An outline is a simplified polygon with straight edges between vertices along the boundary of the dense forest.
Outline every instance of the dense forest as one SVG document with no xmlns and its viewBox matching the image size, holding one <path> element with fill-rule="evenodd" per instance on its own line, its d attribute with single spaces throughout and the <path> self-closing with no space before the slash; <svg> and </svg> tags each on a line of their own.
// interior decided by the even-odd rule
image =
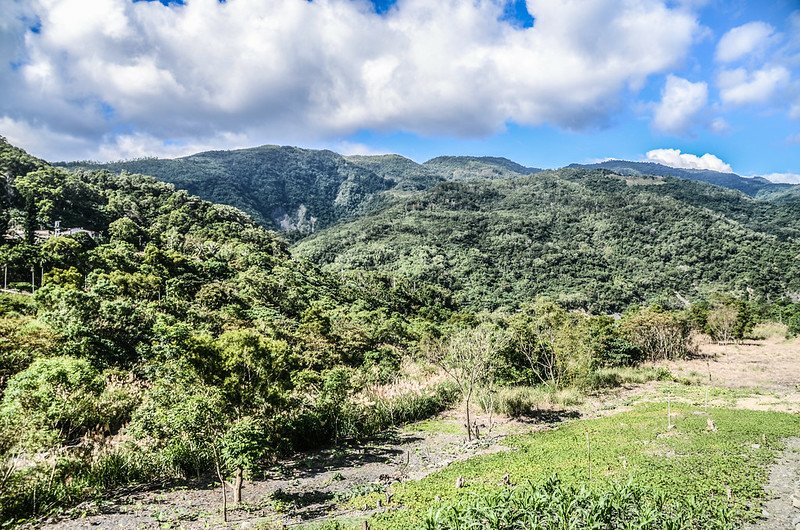
<svg viewBox="0 0 800 530">
<path fill-rule="evenodd" d="M 653 300 L 672 307 L 722 291 L 771 300 L 794 296 L 800 291 L 797 260 L 800 203 L 790 200 L 775 202 L 755 200 L 741 193 L 698 182 L 662 177 L 620 176 L 607 170 L 561 169 L 512 179 L 448 182 L 412 195 L 398 196 L 388 207 L 337 225 L 299 242 L 294 252 L 333 270 L 365 269 L 386 271 L 412 281 L 436 283 L 453 292 L 459 303 L 477 309 L 514 308 L 538 295 L 550 295 L 570 307 L 598 312 L 621 311 L 630 304 Z"/>
<path fill-rule="evenodd" d="M 174 159 L 149 158 L 109 163 L 75 162 L 59 164 L 71 168 L 107 169 L 116 173 L 124 171 L 152 176 L 211 201 L 234 206 L 248 213 L 264 226 L 282 231 L 293 240 L 345 219 L 375 211 L 383 206 L 386 192 L 421 191 L 447 181 L 512 179 L 540 172 L 539 168 L 527 167 L 502 157 L 440 156 L 421 164 L 399 155 L 341 156 L 333 152 L 273 146 L 227 151 L 211 151 Z M 762 178 L 746 178 L 738 175 L 707 170 L 680 169 L 653 163 L 611 160 L 600 163 L 568 166 L 583 169 L 608 169 L 619 175 L 636 176 L 647 175 L 705 182 L 769 200 L 796 188 L 787 184 L 776 184 Z"/>
<path fill-rule="evenodd" d="M 0 520 L 35 519 L 130 483 L 150 484 L 199 476 L 240 486 L 280 455 L 374 435 L 390 427 L 428 417 L 464 398 L 467 437 L 479 434 L 469 421 L 470 406 L 498 394 L 498 387 L 524 388 L 496 406 L 514 416 L 531 412 L 523 389 L 594 389 L 621 383 L 619 370 L 650 360 L 680 357 L 693 351 L 692 333 L 701 331 L 725 341 L 743 337 L 761 320 L 783 320 L 792 334 L 800 331 L 800 307 L 791 299 L 798 291 L 797 203 L 790 195 L 776 202 L 758 201 L 738 192 L 673 178 L 620 176 L 606 170 L 569 169 L 537 173 L 498 159 L 442 158 L 423 166 L 398 156 L 352 157 L 284 148 L 252 150 L 253 180 L 240 182 L 229 170 L 243 161 L 226 153 L 204 154 L 195 164 L 219 169 L 218 181 L 205 181 L 198 194 L 224 193 L 246 185 L 255 218 L 235 207 L 211 203 L 153 177 L 95 167 L 56 167 L 0 140 L 0 225 L 4 238 L 0 251 L 4 280 L 0 306 Z M 320 225 L 302 232 L 295 224 L 289 237 L 306 237 L 293 247 L 277 232 L 273 213 L 309 203 L 313 194 Z M 264 153 L 291 166 L 296 173 L 261 164 Z M 160 161 L 128 162 L 128 169 L 155 167 Z M 172 169 L 186 172 L 186 185 L 195 173 L 177 161 Z M 268 183 L 281 191 L 272 196 L 259 187 Z M 244 188 L 228 196 L 234 203 Z M 463 178 L 475 170 L 481 178 Z"/>
<path fill-rule="evenodd" d="M 4 463 L 2 517 L 48 512 L 55 505 L 113 483 L 207 471 L 218 465 L 242 470 L 249 459 L 324 444 L 355 433 L 373 432 L 401 419 L 386 402 L 383 416 L 366 417 L 349 398 L 359 388 L 394 377 L 404 354 L 453 312 L 447 294 L 434 286 L 427 290 L 368 272 L 344 276 L 326 274 L 307 261 L 291 258 L 286 243 L 235 208 L 211 204 L 149 177 L 103 171 L 66 171 L 31 157 L 2 140 L 0 144 L 0 167 L 4 176 L 2 217 L 7 240 L 0 248 L 8 288 L 0 298 L 0 451 Z M 423 414 L 437 410 L 450 399 L 447 389 L 433 388 L 406 398 L 419 400 Z M 103 438 L 117 435 L 124 426 L 129 447 L 101 452 Z M 348 406 L 349 424 L 340 418 Z M 52 228 L 59 219 L 61 235 Z"/>
<path fill-rule="evenodd" d="M 619 312 L 632 303 L 654 301 L 674 307 L 721 291 L 771 300 L 794 296 L 798 292 L 796 259 L 800 201 L 794 187 L 726 173 L 671 168 L 657 164 L 618 161 L 546 171 L 522 166 L 504 158 L 441 156 L 420 164 L 397 155 L 343 157 L 331 152 L 267 146 L 245 150 L 203 153 L 173 160 L 148 159 L 100 165 L 75 163 L 68 166 L 150 174 L 212 201 L 239 207 L 264 226 L 278 230 L 296 244 L 292 251 L 333 272 L 369 270 L 387 272 L 412 284 L 423 283 L 448 291 L 459 305 L 475 309 L 513 308 L 540 295 L 553 296 L 568 307 L 603 312 Z"/>
</svg>

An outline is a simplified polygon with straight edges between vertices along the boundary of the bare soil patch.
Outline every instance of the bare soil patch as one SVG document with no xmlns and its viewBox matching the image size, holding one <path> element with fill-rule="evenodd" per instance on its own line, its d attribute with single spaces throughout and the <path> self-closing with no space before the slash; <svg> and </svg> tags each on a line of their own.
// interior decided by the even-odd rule
<svg viewBox="0 0 800 530">
<path fill-rule="evenodd" d="M 735 407 L 758 410 L 770 410 L 795 413 L 800 413 L 800 339 L 789 340 L 774 338 L 765 340 L 745 342 L 741 344 L 716 344 L 709 342 L 701 342 L 698 356 L 692 359 L 663 363 L 675 376 L 699 379 L 702 384 L 739 390 L 742 395 L 735 402 Z"/>
</svg>

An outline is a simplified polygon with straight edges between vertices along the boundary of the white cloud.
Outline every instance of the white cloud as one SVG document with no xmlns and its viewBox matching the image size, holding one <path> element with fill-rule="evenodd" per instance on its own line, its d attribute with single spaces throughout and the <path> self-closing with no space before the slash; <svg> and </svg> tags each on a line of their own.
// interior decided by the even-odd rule
<svg viewBox="0 0 800 530">
<path fill-rule="evenodd" d="M 774 33 L 774 28 L 765 22 L 755 21 L 734 28 L 725 33 L 718 43 L 715 54 L 716 60 L 720 62 L 731 62 L 742 58 L 754 52 L 762 50 L 768 43 L 771 37 Z"/>
<path fill-rule="evenodd" d="M 678 134 L 686 131 L 691 125 L 696 114 L 706 105 L 708 94 L 708 88 L 705 82 L 693 83 L 687 80 L 673 75 L 668 75 L 663 91 L 660 103 L 656 107 L 654 115 L 654 126 L 661 131 Z"/>
<path fill-rule="evenodd" d="M 340 154 L 348 156 L 349 155 L 381 155 L 389 153 L 389 151 L 375 148 L 358 142 L 340 141 L 326 147 Z"/>
<path fill-rule="evenodd" d="M 112 161 L 153 156 L 173 158 L 213 149 L 232 149 L 252 146 L 246 136 L 227 133 L 209 136 L 204 138 L 165 142 L 151 135 L 140 133 L 113 135 L 105 135 L 97 141 L 70 134 L 54 131 L 45 125 L 32 123 L 22 120 L 15 120 L 7 116 L 0 116 L 0 131 L 12 145 L 24 146 L 31 154 L 53 161 L 75 160 L 75 153 L 80 153 L 79 159 L 99 161 Z"/>
<path fill-rule="evenodd" d="M 772 174 L 758 175 L 772 182 L 779 183 L 800 184 L 800 174 L 792 173 L 770 173 Z"/>
<path fill-rule="evenodd" d="M 710 130 L 717 134 L 723 134 L 729 132 L 731 128 L 730 125 L 724 118 L 719 117 L 712 120 L 710 126 Z"/>
<path fill-rule="evenodd" d="M 731 166 L 712 154 L 707 153 L 701 156 L 687 153 L 683 153 L 678 149 L 657 149 L 646 152 L 646 156 L 649 161 L 654 162 L 673 167 L 688 169 L 704 169 L 729 173 L 733 172 Z"/>
<path fill-rule="evenodd" d="M 767 66 L 754 72 L 749 72 L 742 68 L 730 70 L 723 70 L 719 75 L 717 81 L 720 88 L 720 97 L 723 102 L 735 105 L 739 105 L 751 103 L 765 103 L 775 94 L 777 90 L 787 85 L 790 79 L 789 70 L 783 66 L 777 66 Z"/>
<path fill-rule="evenodd" d="M 110 130 L 125 130 L 156 139 L 209 137 L 209 133 L 244 135 L 254 144 L 271 137 L 287 142 L 319 143 L 358 130 L 403 130 L 425 135 L 479 136 L 502 130 L 509 121 L 525 125 L 547 124 L 572 129 L 601 125 L 613 116 L 626 89 L 638 90 L 649 75 L 666 71 L 680 63 L 700 29 L 694 13 L 664 0 L 528 0 L 528 9 L 537 21 L 533 28 L 518 28 L 502 21 L 503 0 L 402 0 L 381 17 L 364 0 L 239 0 L 220 3 L 216 0 L 193 0 L 182 6 L 165 7 L 158 2 L 131 2 L 127 0 L 95 0 L 89 10 L 83 0 L 34 0 L 12 2 L 30 18 L 42 20 L 40 33 L 26 32 L 24 25 L 0 25 L 1 55 L 24 65 L 0 76 L 0 116 L 46 125 L 51 131 L 130 149 L 106 136 Z"/>
</svg>

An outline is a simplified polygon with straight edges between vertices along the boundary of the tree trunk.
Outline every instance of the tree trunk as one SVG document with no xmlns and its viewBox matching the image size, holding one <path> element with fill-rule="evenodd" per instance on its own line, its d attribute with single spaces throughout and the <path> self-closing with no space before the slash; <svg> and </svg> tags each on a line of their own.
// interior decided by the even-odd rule
<svg viewBox="0 0 800 530">
<path fill-rule="evenodd" d="M 215 464 L 216 471 L 219 482 L 221 487 L 222 493 L 223 516 L 223 520 L 226 524 L 228 522 L 227 511 L 227 504 L 226 483 L 224 478 L 221 472 L 219 460 L 216 450 L 214 450 Z"/>
<path fill-rule="evenodd" d="M 220 482 L 222 491 L 223 514 L 223 520 L 226 524 L 228 522 L 227 511 L 227 498 L 225 481 L 223 480 Z"/>
<path fill-rule="evenodd" d="M 240 466 L 235 470 L 234 493 L 234 503 L 238 505 L 241 501 L 241 497 L 243 482 L 243 470 Z"/>
<path fill-rule="evenodd" d="M 470 397 L 469 393 L 466 398 L 466 425 L 468 437 L 468 441 L 472 441 L 472 426 L 470 418 Z"/>
</svg>

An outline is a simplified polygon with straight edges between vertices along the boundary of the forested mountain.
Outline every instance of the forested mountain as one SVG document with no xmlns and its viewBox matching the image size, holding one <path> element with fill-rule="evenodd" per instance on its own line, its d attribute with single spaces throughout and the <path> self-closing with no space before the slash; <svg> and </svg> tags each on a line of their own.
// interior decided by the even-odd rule
<svg viewBox="0 0 800 530">
<path fill-rule="evenodd" d="M 328 229 L 298 243 L 294 252 L 334 270 L 362 269 L 387 271 L 413 281 L 434 282 L 454 292 L 459 302 L 473 308 L 513 307 L 542 294 L 556 297 L 568 306 L 596 311 L 619 311 L 631 303 L 660 298 L 675 304 L 678 299 L 693 299 L 716 290 L 778 298 L 800 291 L 800 270 L 797 263 L 800 210 L 796 201 L 774 204 L 749 198 L 741 193 L 701 183 L 662 177 L 622 177 L 610 171 L 573 168 L 493 181 L 448 182 L 411 196 L 396 197 L 389 207 Z"/>
<path fill-rule="evenodd" d="M 264 146 L 250 149 L 205 152 L 177 159 L 161 159 L 151 158 L 104 164 L 78 162 L 61 165 L 71 168 L 106 169 L 118 173 L 123 171 L 150 175 L 211 201 L 241 208 L 264 226 L 279 230 L 296 239 L 337 222 L 380 207 L 386 197 L 381 193 L 388 190 L 403 191 L 423 190 L 447 180 L 512 178 L 537 171 L 503 158 L 489 157 L 439 157 L 422 164 L 398 155 L 354 156 L 344 157 L 330 151 L 309 150 L 291 147 Z"/>
<path fill-rule="evenodd" d="M 444 156 L 440 156 L 425 162 L 424 166 L 431 169 L 444 176 L 448 180 L 498 179 L 507 178 L 514 178 L 520 175 L 525 175 L 541 171 L 541 169 L 523 166 L 506 158 L 498 157 Z"/>
<path fill-rule="evenodd" d="M 291 147 L 263 146 L 255 148 L 230 151 L 211 151 L 176 159 L 158 159 L 152 158 L 105 164 L 72 163 L 66 166 L 110 170 L 118 173 L 122 171 L 150 175 L 211 201 L 234 206 L 248 213 L 265 227 L 281 230 L 295 236 L 310 233 L 341 218 L 353 215 L 377 200 L 379 193 L 391 187 L 391 182 L 331 151 L 308 150 Z"/>
<path fill-rule="evenodd" d="M 800 198 L 790 186 L 718 172 L 677 169 L 651 163 L 612 161 L 545 172 L 496 157 L 438 157 L 421 164 L 397 155 L 343 157 L 332 152 L 268 146 L 245 150 L 209 152 L 172 160 L 146 159 L 98 166 L 117 172 L 130 171 L 151 174 L 208 199 L 240 207 L 265 226 L 281 230 L 298 243 L 296 252 L 334 270 L 380 270 L 443 287 L 469 307 L 515 306 L 529 297 L 544 294 L 557 296 L 572 306 L 607 311 L 659 296 L 695 296 L 710 290 L 754 291 L 774 297 L 800 290 L 793 275 L 776 273 L 794 271 L 793 254 L 800 220 Z"/>
<path fill-rule="evenodd" d="M 755 196 L 761 193 L 787 189 L 793 187 L 788 184 L 774 183 L 761 177 L 755 177 L 749 178 L 740 176 L 733 173 L 726 173 L 709 170 L 676 168 L 650 162 L 637 162 L 621 160 L 609 160 L 598 163 L 592 164 L 573 164 L 567 167 L 594 169 L 608 169 L 622 175 L 647 175 L 671 177 L 705 182 L 727 188 L 741 191 L 751 196 Z"/>
<path fill-rule="evenodd" d="M 70 168 L 107 169 L 116 173 L 123 171 L 150 175 L 211 201 L 236 207 L 248 213 L 263 226 L 284 232 L 290 240 L 296 240 L 344 220 L 351 220 L 363 214 L 380 211 L 395 195 L 426 190 L 447 181 L 495 180 L 512 179 L 542 171 L 498 157 L 440 156 L 421 164 L 398 155 L 342 156 L 330 151 L 309 150 L 292 147 L 264 146 L 255 148 L 227 151 L 211 151 L 175 159 L 152 158 L 102 164 L 79 162 L 61 164 Z M 618 174 L 632 176 L 651 175 L 706 182 L 768 200 L 792 201 L 794 187 L 784 184 L 776 184 L 760 178 L 745 178 L 737 175 L 704 170 L 679 169 L 652 163 L 611 160 L 596 164 L 569 166 L 587 169 L 609 169 Z M 739 215 L 750 216 L 752 208 L 763 210 L 760 206 L 748 205 Z"/>
</svg>

